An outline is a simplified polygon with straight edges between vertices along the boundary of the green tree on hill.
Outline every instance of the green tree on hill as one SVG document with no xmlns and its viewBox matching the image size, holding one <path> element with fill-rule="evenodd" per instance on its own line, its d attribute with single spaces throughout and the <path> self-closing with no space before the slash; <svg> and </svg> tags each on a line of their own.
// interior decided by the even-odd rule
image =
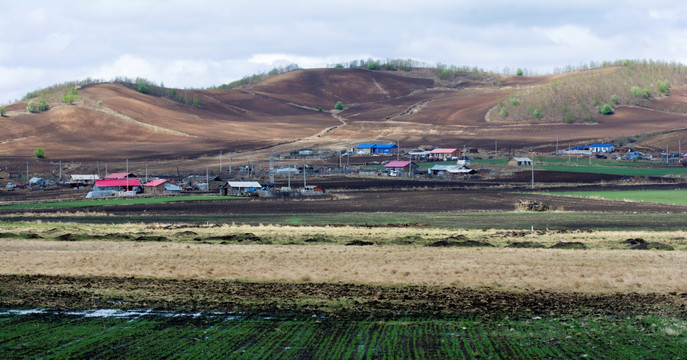
<svg viewBox="0 0 687 360">
<path fill-rule="evenodd" d="M 516 75 L 519 76 L 523 76 L 524 74 L 524 73 L 523 69 L 519 68 L 516 71 Z"/>
<path fill-rule="evenodd" d="M 33 152 L 33 153 L 35 157 L 40 159 L 45 157 L 45 152 L 43 148 L 39 147 L 37 147 Z"/>
<path fill-rule="evenodd" d="M 6 110 L 4 106 L 1 106 L 0 109 L 0 117 L 5 117 L 6 113 Z"/>
<path fill-rule="evenodd" d="M 337 110 L 343 110 L 344 108 L 344 106 L 342 102 L 341 101 L 337 101 L 337 103 L 336 103 L 334 108 Z"/>
</svg>

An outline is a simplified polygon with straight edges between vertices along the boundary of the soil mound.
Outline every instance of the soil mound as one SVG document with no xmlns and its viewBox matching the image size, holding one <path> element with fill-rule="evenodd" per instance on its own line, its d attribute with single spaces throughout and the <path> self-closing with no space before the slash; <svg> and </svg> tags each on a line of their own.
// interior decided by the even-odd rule
<svg viewBox="0 0 687 360">
<path fill-rule="evenodd" d="M 166 237 L 162 236 L 143 235 L 135 238 L 134 241 L 144 241 L 159 242 L 168 241 L 168 239 Z"/>
<path fill-rule="evenodd" d="M 420 242 L 424 239 L 421 236 L 417 235 L 408 235 L 406 236 L 400 237 L 395 239 L 391 241 L 391 244 L 400 245 L 411 245 L 417 243 L 415 242 Z"/>
<path fill-rule="evenodd" d="M 367 246 L 374 245 L 374 243 L 372 242 L 360 240 L 353 240 L 355 241 L 351 241 L 345 244 L 347 246 Z"/>
<path fill-rule="evenodd" d="M 580 242 L 560 242 L 558 243 L 553 245 L 549 248 L 556 249 L 576 249 L 583 250 L 588 249 L 586 245 Z"/>
<path fill-rule="evenodd" d="M 545 245 L 535 242 L 526 241 L 524 242 L 515 242 L 510 244 L 505 247 L 509 248 L 545 248 Z"/>
<path fill-rule="evenodd" d="M 331 240 L 324 236 L 313 236 L 315 237 L 308 238 L 304 240 L 304 242 L 309 243 L 324 243 L 331 242 Z"/>
<path fill-rule="evenodd" d="M 177 233 L 176 235 L 181 236 L 197 236 L 198 234 L 196 232 L 188 230 Z"/>
<path fill-rule="evenodd" d="M 431 247 L 494 247 L 494 245 L 489 243 L 475 240 L 471 240 L 457 241 L 451 240 L 448 237 L 447 240 L 443 240 L 437 241 L 427 245 Z"/>
<path fill-rule="evenodd" d="M 630 238 L 621 242 L 622 244 L 637 245 L 645 244 L 646 242 L 644 239 L 640 238 Z"/>
<path fill-rule="evenodd" d="M 631 247 L 631 249 L 636 250 L 664 250 L 671 251 L 675 249 L 671 246 L 666 244 L 655 242 L 644 242 Z"/>
<path fill-rule="evenodd" d="M 260 242 L 261 238 L 256 235 L 252 233 L 244 233 L 242 234 L 231 234 L 219 236 L 209 237 L 208 240 L 221 240 L 229 242 Z"/>
<path fill-rule="evenodd" d="M 75 235 L 74 235 L 70 233 L 66 233 L 66 234 L 61 235 L 56 238 L 59 241 L 76 241 L 78 240 Z"/>
</svg>

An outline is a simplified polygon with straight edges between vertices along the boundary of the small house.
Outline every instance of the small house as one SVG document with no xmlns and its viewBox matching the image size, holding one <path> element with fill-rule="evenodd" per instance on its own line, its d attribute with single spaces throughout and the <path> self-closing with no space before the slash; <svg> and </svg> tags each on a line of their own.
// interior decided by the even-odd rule
<svg viewBox="0 0 687 360">
<path fill-rule="evenodd" d="M 130 179 L 137 178 L 136 174 L 130 173 L 118 172 L 120 173 L 111 173 L 107 175 L 105 179 L 125 179 L 129 178 Z"/>
<path fill-rule="evenodd" d="M 589 146 L 589 148 L 592 153 L 610 153 L 616 151 L 616 147 L 614 145 L 610 144 L 593 144 Z"/>
<path fill-rule="evenodd" d="M 147 194 L 157 195 L 162 194 L 166 191 L 165 190 L 164 184 L 168 182 L 167 181 L 166 179 L 156 179 L 144 184 L 143 185 L 144 193 Z"/>
<path fill-rule="evenodd" d="M 207 189 L 209 191 L 216 191 L 222 187 L 226 184 L 226 182 L 218 176 L 209 179 L 209 183 Z"/>
<path fill-rule="evenodd" d="M 357 153 L 361 155 L 366 155 L 373 154 L 375 144 L 359 144 L 356 148 Z"/>
<path fill-rule="evenodd" d="M 517 167 L 518 166 L 532 166 L 534 162 L 530 159 L 526 157 L 522 158 L 523 157 L 513 157 L 508 161 L 508 165 L 511 166 Z"/>
<path fill-rule="evenodd" d="M 221 195 L 231 195 L 240 196 L 251 195 L 257 190 L 261 189 L 262 187 L 259 182 L 255 181 L 230 181 L 224 186 L 219 189 Z"/>
<path fill-rule="evenodd" d="M 428 158 L 435 161 L 455 160 L 460 154 L 458 148 L 438 148 L 430 151 Z"/>
<path fill-rule="evenodd" d="M 415 171 L 418 167 L 418 165 L 411 161 L 391 161 L 385 165 L 384 164 L 385 170 L 389 171 L 389 176 L 397 176 L 403 173 L 411 173 Z"/>
<path fill-rule="evenodd" d="M 398 146 L 395 144 L 376 144 L 373 148 L 373 153 L 376 154 L 394 154 L 398 153 Z"/>
<path fill-rule="evenodd" d="M 432 168 L 428 169 L 428 173 L 432 175 L 461 175 L 474 174 L 476 170 L 459 165 L 434 165 Z"/>
<path fill-rule="evenodd" d="M 96 180 L 93 190 L 96 191 L 108 190 L 115 191 L 129 191 L 136 190 L 137 187 L 139 190 L 142 185 L 139 179 L 129 179 L 126 178 L 122 179 L 112 179 Z"/>
<path fill-rule="evenodd" d="M 94 185 L 92 184 L 94 184 L 96 180 L 100 180 L 99 176 L 94 174 L 90 174 L 92 175 L 71 175 L 68 184 L 73 187 Z"/>
</svg>

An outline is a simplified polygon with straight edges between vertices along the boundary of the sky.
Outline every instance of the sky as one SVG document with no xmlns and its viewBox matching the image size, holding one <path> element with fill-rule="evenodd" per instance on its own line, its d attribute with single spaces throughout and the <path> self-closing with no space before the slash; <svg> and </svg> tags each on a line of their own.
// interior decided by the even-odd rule
<svg viewBox="0 0 687 360">
<path fill-rule="evenodd" d="M 120 76 L 132 78 L 141 77 L 168 87 L 199 88 L 216 86 L 293 63 L 303 68 L 315 68 L 358 59 L 412 59 L 431 65 L 475 66 L 489 71 L 514 73 L 517 68 L 524 68 L 528 74 L 547 74 L 564 67 L 616 59 L 649 59 L 687 63 L 687 1 L 626 1 L 583 0 L 555 1 L 425 0 L 421 1 L 383 0 L 372 1 L 260 0 L 240 1 L 218 0 L 121 0 L 17 1 L 5 0 L 0 3 L 0 104 L 7 104 L 22 98 L 28 92 L 56 84 L 89 78 L 107 80 Z"/>
</svg>

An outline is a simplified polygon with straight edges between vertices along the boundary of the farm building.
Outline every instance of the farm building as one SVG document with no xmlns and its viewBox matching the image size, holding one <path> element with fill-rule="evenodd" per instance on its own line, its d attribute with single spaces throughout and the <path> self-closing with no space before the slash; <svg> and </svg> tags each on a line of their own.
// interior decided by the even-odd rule
<svg viewBox="0 0 687 360">
<path fill-rule="evenodd" d="M 419 149 L 413 149 L 409 151 L 408 151 L 407 155 L 412 159 L 423 159 L 428 157 L 430 152 L 430 151 L 418 148 Z"/>
<path fill-rule="evenodd" d="M 119 191 L 131 191 L 141 187 L 142 185 L 139 179 L 113 179 L 95 180 L 94 191 L 106 190 Z"/>
<path fill-rule="evenodd" d="M 523 158 L 519 157 L 513 157 L 508 161 L 508 165 L 511 166 L 531 166 L 533 165 L 533 161 L 527 157 Z"/>
<path fill-rule="evenodd" d="M 461 154 L 457 148 L 437 148 L 439 149 L 434 149 L 430 151 L 428 158 L 431 160 L 439 161 L 448 160 L 453 158 L 457 158 Z"/>
<path fill-rule="evenodd" d="M 362 155 L 371 154 L 394 154 L 398 152 L 398 146 L 395 144 L 361 144 L 356 147 L 357 153 Z"/>
<path fill-rule="evenodd" d="M 223 186 L 219 188 L 220 194 L 223 195 L 233 195 L 238 196 L 247 195 L 251 195 L 257 190 L 261 189 L 262 187 L 259 182 L 255 181 L 229 181 Z"/>
<path fill-rule="evenodd" d="M 415 171 L 418 167 L 418 165 L 411 161 L 391 161 L 385 165 L 384 164 L 385 170 L 388 170 L 391 176 L 396 176 L 402 173 L 410 173 Z"/>
<path fill-rule="evenodd" d="M 593 144 L 589 146 L 589 148 L 592 153 L 609 153 L 613 152 L 617 149 L 614 145 L 610 144 Z"/>
<path fill-rule="evenodd" d="M 439 175 L 443 174 L 447 175 L 449 174 L 453 175 L 474 174 L 475 170 L 459 165 L 436 165 L 429 169 L 428 168 L 428 173 L 432 175 Z"/>
<path fill-rule="evenodd" d="M 165 179 L 157 179 L 149 182 L 143 185 L 145 195 L 146 194 L 151 194 L 155 195 L 164 194 L 181 193 L 181 187 L 175 184 L 170 183 Z"/>
<path fill-rule="evenodd" d="M 208 190 L 209 191 L 216 191 L 222 187 L 226 184 L 226 182 L 218 176 L 209 179 Z"/>
<path fill-rule="evenodd" d="M 68 184 L 72 187 L 93 185 L 96 180 L 100 180 L 99 176 L 97 175 L 92 174 L 90 175 L 71 175 Z"/>
<path fill-rule="evenodd" d="M 127 173 L 121 172 L 119 173 L 111 173 L 107 175 L 105 179 L 123 179 L 130 178 L 128 179 L 137 178 L 137 176 L 136 175 L 132 173 Z"/>
</svg>

